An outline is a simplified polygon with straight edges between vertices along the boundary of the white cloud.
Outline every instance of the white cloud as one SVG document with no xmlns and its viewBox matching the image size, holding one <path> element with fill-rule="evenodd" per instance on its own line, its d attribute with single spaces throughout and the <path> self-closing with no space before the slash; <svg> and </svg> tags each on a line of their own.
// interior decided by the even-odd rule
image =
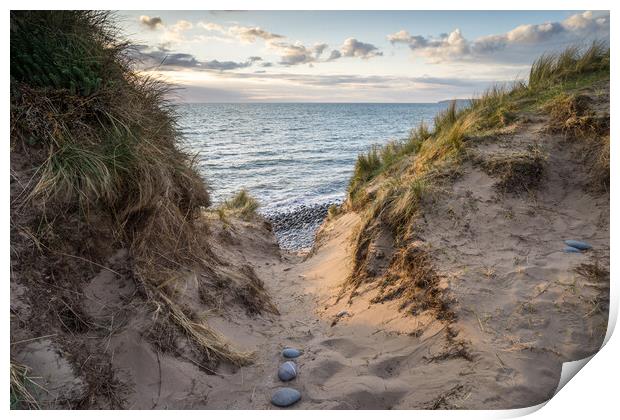
<svg viewBox="0 0 620 420">
<path fill-rule="evenodd" d="M 291 66 L 289 65 L 308 64 L 317 62 L 327 47 L 327 44 L 321 43 L 308 48 L 299 42 L 293 43 L 294 44 L 278 41 L 273 41 L 268 44 L 270 48 L 276 50 L 280 57 L 280 64 Z"/>
<path fill-rule="evenodd" d="M 235 25 L 227 28 L 219 24 L 211 22 L 199 22 L 197 26 L 209 32 L 218 32 L 231 39 L 236 39 L 245 43 L 253 43 L 260 39 L 267 41 L 284 38 L 284 36 L 270 32 L 258 26 L 245 26 Z"/>
<path fill-rule="evenodd" d="M 202 21 L 197 24 L 197 26 L 204 29 L 208 31 L 223 32 L 224 32 L 224 28 L 220 25 L 215 23 L 209 22 L 202 22 Z"/>
<path fill-rule="evenodd" d="M 242 42 L 251 43 L 256 42 L 257 38 L 259 38 L 267 41 L 277 39 L 284 38 L 284 36 L 277 34 L 272 33 L 263 29 L 259 27 L 257 27 L 231 26 L 233 27 L 228 28 L 228 34 L 242 41 Z"/>
<path fill-rule="evenodd" d="M 163 22 L 161 18 L 156 16 L 152 17 L 144 15 L 141 15 L 139 18 L 140 23 L 150 29 L 153 30 L 157 29 L 163 26 Z"/>
<path fill-rule="evenodd" d="M 191 29 L 194 25 L 190 22 L 185 20 L 180 20 L 170 27 L 170 30 L 181 32 L 181 31 L 185 31 Z"/>
<path fill-rule="evenodd" d="M 347 38 L 339 49 L 334 49 L 326 59 L 322 58 L 324 53 L 328 48 L 328 44 L 324 43 L 317 43 L 310 47 L 307 47 L 300 42 L 290 43 L 279 41 L 269 41 L 268 46 L 276 51 L 280 56 L 280 64 L 288 66 L 302 64 L 310 64 L 320 62 L 332 61 L 344 57 L 355 57 L 365 59 L 383 55 L 376 46 L 367 43 L 361 42 L 354 38 Z"/>
<path fill-rule="evenodd" d="M 539 24 L 526 24 L 520 25 L 505 33 L 485 36 L 472 41 L 467 40 L 458 28 L 448 34 L 443 34 L 436 37 L 413 36 L 407 30 L 401 30 L 393 34 L 388 35 L 387 39 L 393 44 L 406 44 L 411 50 L 436 62 L 451 59 L 471 59 L 482 58 L 498 51 L 520 46 L 543 46 L 547 43 L 556 42 L 565 44 L 582 42 L 586 37 L 607 37 L 609 32 L 609 13 L 596 16 L 593 12 L 588 11 L 573 15 L 561 22 L 547 22 Z"/>
<path fill-rule="evenodd" d="M 344 42 L 340 49 L 341 55 L 345 57 L 358 57 L 364 59 L 383 55 L 376 46 L 368 43 L 361 42 L 354 38 L 347 38 Z"/>
</svg>

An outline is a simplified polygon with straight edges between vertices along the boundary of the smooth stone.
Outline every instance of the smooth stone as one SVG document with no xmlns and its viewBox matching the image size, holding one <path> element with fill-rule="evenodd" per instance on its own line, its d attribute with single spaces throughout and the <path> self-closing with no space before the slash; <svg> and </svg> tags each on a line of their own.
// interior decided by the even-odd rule
<svg viewBox="0 0 620 420">
<path fill-rule="evenodd" d="M 300 356 L 302 352 L 294 348 L 286 348 L 282 351 L 282 355 L 287 358 L 296 358 Z"/>
<path fill-rule="evenodd" d="M 295 363 L 291 361 L 287 361 L 280 365 L 278 371 L 278 375 L 279 379 L 285 382 L 294 379 L 297 375 L 297 368 Z"/>
<path fill-rule="evenodd" d="M 567 246 L 564 248 L 564 252 L 567 253 L 581 253 L 581 250 L 571 246 Z"/>
<path fill-rule="evenodd" d="M 573 240 L 564 240 L 565 244 L 571 247 L 581 250 L 587 250 L 592 248 L 593 247 L 589 244 L 584 242 Z"/>
<path fill-rule="evenodd" d="M 272 404 L 281 407 L 287 407 L 297 402 L 301 399 L 301 393 L 295 389 L 289 388 L 279 388 L 273 395 L 271 399 Z"/>
</svg>

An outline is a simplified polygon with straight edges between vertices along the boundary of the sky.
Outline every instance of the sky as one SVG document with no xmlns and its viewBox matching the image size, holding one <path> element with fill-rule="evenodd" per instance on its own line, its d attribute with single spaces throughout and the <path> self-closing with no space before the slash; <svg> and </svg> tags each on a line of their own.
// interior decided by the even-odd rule
<svg viewBox="0 0 620 420">
<path fill-rule="evenodd" d="M 583 46 L 595 40 L 609 41 L 609 11 L 123 11 L 117 13 L 121 28 L 132 44 L 132 53 L 138 60 L 138 71 L 158 77 L 177 87 L 173 99 L 182 102 L 338 102 L 425 103 L 456 98 L 471 98 L 492 85 L 527 78 L 530 65 L 540 54 L 558 51 L 569 45 Z"/>
</svg>

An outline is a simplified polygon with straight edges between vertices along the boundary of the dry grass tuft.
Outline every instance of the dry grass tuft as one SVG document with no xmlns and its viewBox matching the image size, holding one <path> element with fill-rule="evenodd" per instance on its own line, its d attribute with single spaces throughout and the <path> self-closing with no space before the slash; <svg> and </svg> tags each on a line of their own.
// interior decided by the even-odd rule
<svg viewBox="0 0 620 420">
<path fill-rule="evenodd" d="M 27 367 L 11 360 L 10 365 L 10 406 L 11 410 L 18 409 L 38 409 L 40 408 L 39 404 L 33 394 L 33 387 L 38 386 L 28 374 L 29 370 Z"/>
<path fill-rule="evenodd" d="M 192 322 L 161 287 L 191 269 L 205 269 L 214 262 L 206 240 L 210 232 L 203 218 L 203 209 L 210 205 L 210 196 L 204 181 L 195 168 L 193 158 L 182 149 L 175 112 L 167 100 L 168 86 L 135 71 L 134 52 L 121 40 L 112 15 L 105 12 L 79 11 L 12 11 L 11 16 L 11 143 L 12 161 L 19 159 L 27 163 L 30 180 L 19 184 L 20 190 L 11 196 L 12 229 L 33 232 L 38 248 L 47 254 L 51 250 L 75 247 L 62 241 L 87 241 L 92 232 L 102 230 L 109 232 L 116 247 L 128 248 L 132 257 L 134 277 L 156 304 L 168 306 L 173 319 L 190 339 L 204 348 L 209 356 L 235 363 L 245 363 L 249 356 L 228 346 L 218 334 L 203 324 Z M 83 317 L 74 310 L 60 312 L 61 320 L 69 330 L 80 330 Z M 63 236 L 66 220 L 73 220 L 85 228 L 71 238 Z M 240 213 L 249 214 L 255 209 L 255 204 L 246 196 Z M 43 224 L 45 228 L 45 237 L 36 236 Z M 31 220 L 32 226 L 25 225 L 21 220 Z"/>
<path fill-rule="evenodd" d="M 327 216 L 328 220 L 332 220 L 334 219 L 343 212 L 343 206 L 338 204 L 333 204 L 329 206 Z"/>
<path fill-rule="evenodd" d="M 574 270 L 575 272 L 591 283 L 601 285 L 608 284 L 609 280 L 609 271 L 603 266 L 599 265 L 598 260 L 593 263 L 583 263 L 578 266 Z"/>
<path fill-rule="evenodd" d="M 247 365 L 253 361 L 253 352 L 246 352 L 236 349 L 220 334 L 209 326 L 205 320 L 197 321 L 192 320 L 188 314 L 172 300 L 161 292 L 158 300 L 166 304 L 166 309 L 169 310 L 170 318 L 174 323 L 177 326 L 204 352 L 206 360 L 210 361 L 217 360 L 227 361 L 235 365 L 240 366 Z"/>
<path fill-rule="evenodd" d="M 546 160 L 546 158 L 538 147 L 532 147 L 526 152 L 515 153 L 505 156 L 498 156 L 485 160 L 482 165 L 486 172 L 490 175 L 499 177 L 496 187 L 500 192 L 505 193 L 517 194 L 531 191 L 538 187 L 543 177 Z"/>
<path fill-rule="evenodd" d="M 571 93 L 564 93 L 558 95 L 547 102 L 544 107 L 550 118 L 548 125 L 549 131 L 562 133 L 569 140 L 581 145 L 581 153 L 590 173 L 590 182 L 595 189 L 608 190 L 610 177 L 610 118 L 608 112 L 600 113 L 595 112 L 591 107 L 592 100 L 589 96 Z"/>
<path fill-rule="evenodd" d="M 550 117 L 548 128 L 553 132 L 560 132 L 569 138 L 590 138 L 608 132 L 609 128 L 609 121 L 604 118 L 598 118 L 596 114 L 590 108 L 591 99 L 587 96 L 579 94 L 562 93 L 549 101 L 545 104 L 544 108 Z"/>
<path fill-rule="evenodd" d="M 228 213 L 235 215 L 244 219 L 244 220 L 248 220 L 255 216 L 259 205 L 258 201 L 251 196 L 245 189 L 242 189 L 231 198 L 223 202 L 221 206 L 218 207 L 218 212 L 221 211 L 225 214 Z"/>
<path fill-rule="evenodd" d="M 455 316 L 448 308 L 447 301 L 443 298 L 443 294 L 439 286 L 439 279 L 429 253 L 421 244 L 414 242 L 394 254 L 387 274 L 381 284 L 379 293 L 372 301 L 376 303 L 398 299 L 401 303 L 400 310 L 406 310 L 415 315 L 425 311 L 433 311 L 437 319 L 452 320 Z"/>
<path fill-rule="evenodd" d="M 609 48 L 596 41 L 587 49 L 569 48 L 560 54 L 543 56 L 533 64 L 528 82 L 518 81 L 512 84 L 492 87 L 466 106 L 458 108 L 455 101 L 435 117 L 432 130 L 422 125 L 406 139 L 372 147 L 368 152 L 360 155 L 349 185 L 346 208 L 358 212 L 363 220 L 354 238 L 354 265 L 352 274 L 341 290 L 350 288 L 352 297 L 362 282 L 370 282 L 374 276 L 371 246 L 385 228 L 393 234 L 393 245 L 400 260 L 395 260 L 383 275 L 385 283 L 378 300 L 416 293 L 415 281 L 407 283 L 407 272 L 411 271 L 409 280 L 421 277 L 422 257 L 406 259 L 405 255 L 411 256 L 410 244 L 416 240 L 415 224 L 421 214 L 425 201 L 432 202 L 433 194 L 441 192 L 440 183 L 443 178 L 459 176 L 458 168 L 468 144 L 483 136 L 504 132 L 510 127 L 515 127 L 533 109 L 540 111 L 539 106 L 560 93 L 591 86 L 594 82 L 609 80 Z M 543 179 L 546 158 L 537 147 L 521 153 L 497 157 L 482 163 L 488 172 L 500 178 L 496 188 L 506 193 L 519 193 L 529 191 L 537 187 Z M 589 149 L 588 153 L 596 164 L 592 171 L 603 184 L 608 183 L 609 163 L 609 134 L 597 143 L 603 147 Z M 589 119 L 564 118 L 562 113 L 575 114 L 578 103 L 561 104 L 558 99 L 557 107 L 546 111 L 557 114 L 568 127 L 580 127 L 591 130 Z M 433 301 L 432 295 L 421 300 Z"/>
<path fill-rule="evenodd" d="M 257 275 L 252 266 L 244 264 L 240 266 L 231 268 L 223 266 L 214 268 L 202 276 L 202 280 L 199 286 L 200 299 L 205 303 L 211 303 L 215 308 L 220 309 L 232 302 L 237 303 L 242 305 L 250 316 L 263 313 L 280 314 L 277 308 L 273 303 L 269 295 L 266 290 L 263 282 Z"/>
</svg>

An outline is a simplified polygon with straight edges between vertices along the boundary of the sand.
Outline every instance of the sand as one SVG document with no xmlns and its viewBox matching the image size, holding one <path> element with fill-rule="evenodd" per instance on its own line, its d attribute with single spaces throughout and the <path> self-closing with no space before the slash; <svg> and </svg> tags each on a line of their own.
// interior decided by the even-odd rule
<svg viewBox="0 0 620 420">
<path fill-rule="evenodd" d="M 183 408 L 206 409 L 277 409 L 269 403 L 272 393 L 282 385 L 301 390 L 302 400 L 289 409 L 494 409 L 532 406 L 551 398 L 558 384 L 562 362 L 585 358 L 599 350 L 606 330 L 609 277 L 597 282 L 573 271 L 582 263 L 595 263 L 609 268 L 609 194 L 588 192 L 585 171 L 572 147 L 561 136 L 546 134 L 544 120 L 534 120 L 513 133 L 472 146 L 469 151 L 483 160 L 538 144 L 548 159 L 542 184 L 533 192 L 518 195 L 500 194 L 495 187 L 497 180 L 476 164 L 464 164 L 460 177 L 433 200 L 425 204 L 424 217 L 419 222 L 420 241 L 429 249 L 456 320 L 440 320 L 425 311 L 415 315 L 399 310 L 399 302 L 370 303 L 377 292 L 376 284 L 364 284 L 353 299 L 336 299 L 351 270 L 352 235 L 361 220 L 351 211 L 324 223 L 310 255 L 281 252 L 269 227 L 258 221 L 213 221 L 211 247 L 230 273 L 249 265 L 263 282 L 280 314 L 252 314 L 222 295 L 216 305 L 204 305 L 199 298 L 199 286 L 208 273 L 191 273 L 175 283 L 178 301 L 190 307 L 238 347 L 255 353 L 254 363 L 243 367 L 202 365 L 182 341 L 175 344 L 182 352 L 165 352 L 146 338 L 145 331 L 152 327 L 153 311 L 136 296 L 135 288 L 124 275 L 103 268 L 84 288 L 87 315 L 97 324 L 114 326 L 107 338 L 92 344 L 109 359 L 119 385 L 115 389 L 123 408 L 150 409 Z M 57 350 L 52 338 L 23 343 L 15 353 L 18 361 L 29 365 L 54 394 L 49 399 L 75 399 L 85 392 L 79 369 L 67 369 L 69 356 Z M 305 352 L 297 361 L 300 374 L 285 385 L 276 378 L 282 349 L 289 345 Z M 563 254 L 564 238 L 589 241 L 595 249 L 583 254 Z M 389 238 L 378 238 L 373 247 L 385 257 L 377 259 L 376 271 L 384 271 L 392 251 Z M 20 297 L 19 285 L 12 283 L 12 307 L 20 314 L 31 310 Z M 111 258 L 111 264 L 128 257 L 121 249 Z"/>
</svg>

